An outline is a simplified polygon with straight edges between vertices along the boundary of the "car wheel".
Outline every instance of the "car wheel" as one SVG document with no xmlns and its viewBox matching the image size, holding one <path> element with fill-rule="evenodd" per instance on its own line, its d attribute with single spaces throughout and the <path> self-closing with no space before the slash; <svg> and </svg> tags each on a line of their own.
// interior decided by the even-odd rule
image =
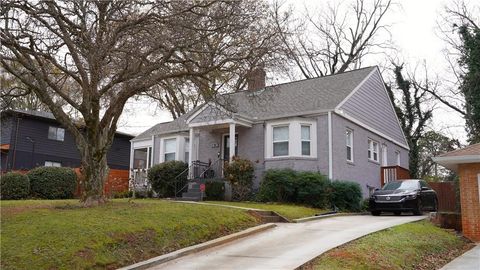
<svg viewBox="0 0 480 270">
<path fill-rule="evenodd" d="M 381 211 L 371 211 L 371 214 L 374 216 L 379 216 L 381 213 Z"/>
<path fill-rule="evenodd" d="M 400 216 L 401 215 L 401 211 L 395 211 L 393 212 L 396 216 Z"/>
<path fill-rule="evenodd" d="M 414 210 L 413 209 L 413 214 L 416 215 L 422 215 L 422 205 L 421 200 L 417 200 L 417 204 Z"/>
</svg>

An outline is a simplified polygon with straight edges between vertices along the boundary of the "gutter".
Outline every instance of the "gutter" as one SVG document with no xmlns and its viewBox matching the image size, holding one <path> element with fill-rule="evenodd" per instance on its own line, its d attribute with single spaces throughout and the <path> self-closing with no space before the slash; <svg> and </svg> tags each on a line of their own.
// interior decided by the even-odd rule
<svg viewBox="0 0 480 270">
<path fill-rule="evenodd" d="M 328 176 L 331 181 L 333 178 L 333 151 L 332 132 L 332 113 L 330 110 L 328 113 Z"/>
</svg>

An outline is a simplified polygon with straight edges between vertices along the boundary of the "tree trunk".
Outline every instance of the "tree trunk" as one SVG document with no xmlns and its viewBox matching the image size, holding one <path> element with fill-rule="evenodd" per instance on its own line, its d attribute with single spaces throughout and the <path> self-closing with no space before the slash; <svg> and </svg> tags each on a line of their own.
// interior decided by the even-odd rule
<svg viewBox="0 0 480 270">
<path fill-rule="evenodd" d="M 109 169 L 107 162 L 106 152 L 108 147 L 101 146 L 97 143 L 92 143 L 86 146 L 78 148 L 84 151 L 80 151 L 81 157 L 81 166 L 82 180 L 80 183 L 82 193 L 81 196 L 81 202 L 87 207 L 94 206 L 105 203 L 107 199 L 104 192 L 104 187 L 107 180 Z"/>
</svg>

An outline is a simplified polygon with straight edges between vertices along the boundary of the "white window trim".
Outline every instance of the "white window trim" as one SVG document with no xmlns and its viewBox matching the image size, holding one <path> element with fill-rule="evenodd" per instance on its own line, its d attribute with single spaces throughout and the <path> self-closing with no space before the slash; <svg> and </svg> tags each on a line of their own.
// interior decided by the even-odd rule
<svg viewBox="0 0 480 270">
<path fill-rule="evenodd" d="M 50 140 L 59 141 L 63 142 L 65 139 L 65 129 L 61 127 L 49 126 L 48 135 L 47 133 L 47 138 Z M 50 129 L 55 129 L 55 138 L 49 138 L 50 133 Z M 58 132 L 59 130 L 63 130 L 63 139 L 59 139 L 58 136 Z"/>
<path fill-rule="evenodd" d="M 311 157 L 312 155 L 312 146 L 311 148 L 312 142 L 312 124 L 308 123 L 301 123 L 300 126 L 300 141 L 301 139 L 300 146 L 300 151 L 302 156 L 307 157 Z M 301 128 L 305 126 L 308 126 L 309 128 L 309 132 L 310 132 L 309 136 L 309 140 L 305 140 L 301 138 Z M 305 142 L 309 142 L 310 144 L 310 155 L 304 155 L 302 152 L 302 143 Z"/>
<path fill-rule="evenodd" d="M 317 158 L 317 131 L 316 126 L 317 124 L 316 119 L 311 119 L 301 118 L 295 117 L 297 118 L 290 118 L 282 120 L 270 121 L 266 123 L 265 128 L 265 159 L 282 159 L 295 157 L 306 158 Z M 273 156 L 273 127 L 277 127 L 280 126 L 289 126 L 289 139 L 288 156 Z M 302 155 L 301 150 L 301 125 L 310 125 L 310 156 Z"/>
<path fill-rule="evenodd" d="M 368 153 L 370 153 L 370 157 L 368 157 L 369 160 L 375 162 L 379 163 L 379 145 L 378 141 L 376 141 L 372 139 L 368 139 Z M 377 159 L 374 159 L 374 153 L 376 153 Z M 374 147 L 374 142 L 376 145 L 376 147 Z"/>
<path fill-rule="evenodd" d="M 354 154 L 353 156 L 354 150 L 353 151 L 354 145 L 354 131 L 352 129 L 348 128 L 347 127 L 345 134 L 346 138 L 347 137 L 347 133 L 350 132 L 350 138 L 347 144 L 347 141 L 346 143 L 346 147 L 350 147 L 350 155 L 351 159 L 348 159 L 348 153 L 347 151 L 346 160 L 349 162 L 354 162 Z"/>
<path fill-rule="evenodd" d="M 62 163 L 61 162 L 51 161 L 45 161 L 44 164 L 45 167 L 58 167 L 62 167 Z M 50 165 L 47 165 L 48 164 Z M 57 165 L 58 163 L 58 166 Z"/>
<path fill-rule="evenodd" d="M 395 151 L 396 159 L 396 164 L 397 166 L 401 166 L 401 155 L 400 151 Z"/>
<path fill-rule="evenodd" d="M 161 137 L 160 140 L 159 163 L 161 163 L 165 162 L 165 151 L 165 140 L 172 139 L 176 139 L 176 145 L 175 160 L 180 161 L 184 161 L 185 156 L 184 147 L 185 143 L 185 139 L 189 139 L 189 137 L 186 137 L 185 134 L 178 134 L 173 136 Z"/>
<path fill-rule="evenodd" d="M 188 159 L 186 159 L 186 153 L 189 153 L 190 156 L 190 154 L 189 149 L 190 151 L 189 147 L 186 147 L 186 141 L 188 140 L 190 145 L 191 142 L 189 140 L 191 139 L 188 137 L 183 137 L 183 155 L 184 155 L 182 160 L 188 164 Z"/>
<path fill-rule="evenodd" d="M 164 149 L 162 156 L 164 162 L 165 160 L 165 156 L 168 154 L 172 154 L 172 152 L 175 156 L 174 155 L 174 160 L 179 160 L 178 149 L 179 141 L 177 137 L 174 137 L 170 138 L 164 138 L 162 142 L 162 145 Z M 175 151 L 171 152 L 167 152 L 166 149 L 166 141 L 168 141 L 169 140 L 175 140 Z"/>
<path fill-rule="evenodd" d="M 272 143 L 272 157 L 277 157 L 275 158 L 282 157 L 288 157 L 290 154 L 290 143 L 291 145 L 290 139 L 291 141 L 290 134 L 290 125 L 288 124 L 283 124 L 281 125 L 276 125 L 272 126 L 272 137 L 271 135 Z M 273 131 L 275 127 L 276 128 L 281 128 L 283 127 L 287 127 L 288 129 L 288 139 L 286 140 L 280 140 L 276 141 L 273 139 L 274 135 Z M 287 142 L 288 144 L 288 150 L 287 148 L 288 154 L 286 155 L 281 155 L 275 156 L 274 153 L 274 144 L 277 143 L 284 143 Z"/>
</svg>

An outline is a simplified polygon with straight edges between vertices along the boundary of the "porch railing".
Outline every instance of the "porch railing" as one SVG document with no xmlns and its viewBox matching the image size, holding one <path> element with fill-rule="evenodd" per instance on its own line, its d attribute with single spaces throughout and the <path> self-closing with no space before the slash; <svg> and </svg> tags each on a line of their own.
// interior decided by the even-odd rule
<svg viewBox="0 0 480 270">
<path fill-rule="evenodd" d="M 176 176 L 174 181 L 175 187 L 175 198 L 177 198 L 179 194 L 183 192 L 188 186 L 189 181 L 194 180 L 210 179 L 223 177 L 223 159 L 218 159 L 214 162 L 209 162 L 193 161 L 191 165 L 186 169 Z M 190 176 L 188 172 L 192 172 Z"/>
<path fill-rule="evenodd" d="M 410 174 L 408 169 L 402 167 L 397 165 L 398 166 L 385 166 L 381 167 L 381 186 L 382 186 L 389 182 L 404 179 L 408 179 L 410 178 Z"/>
</svg>

